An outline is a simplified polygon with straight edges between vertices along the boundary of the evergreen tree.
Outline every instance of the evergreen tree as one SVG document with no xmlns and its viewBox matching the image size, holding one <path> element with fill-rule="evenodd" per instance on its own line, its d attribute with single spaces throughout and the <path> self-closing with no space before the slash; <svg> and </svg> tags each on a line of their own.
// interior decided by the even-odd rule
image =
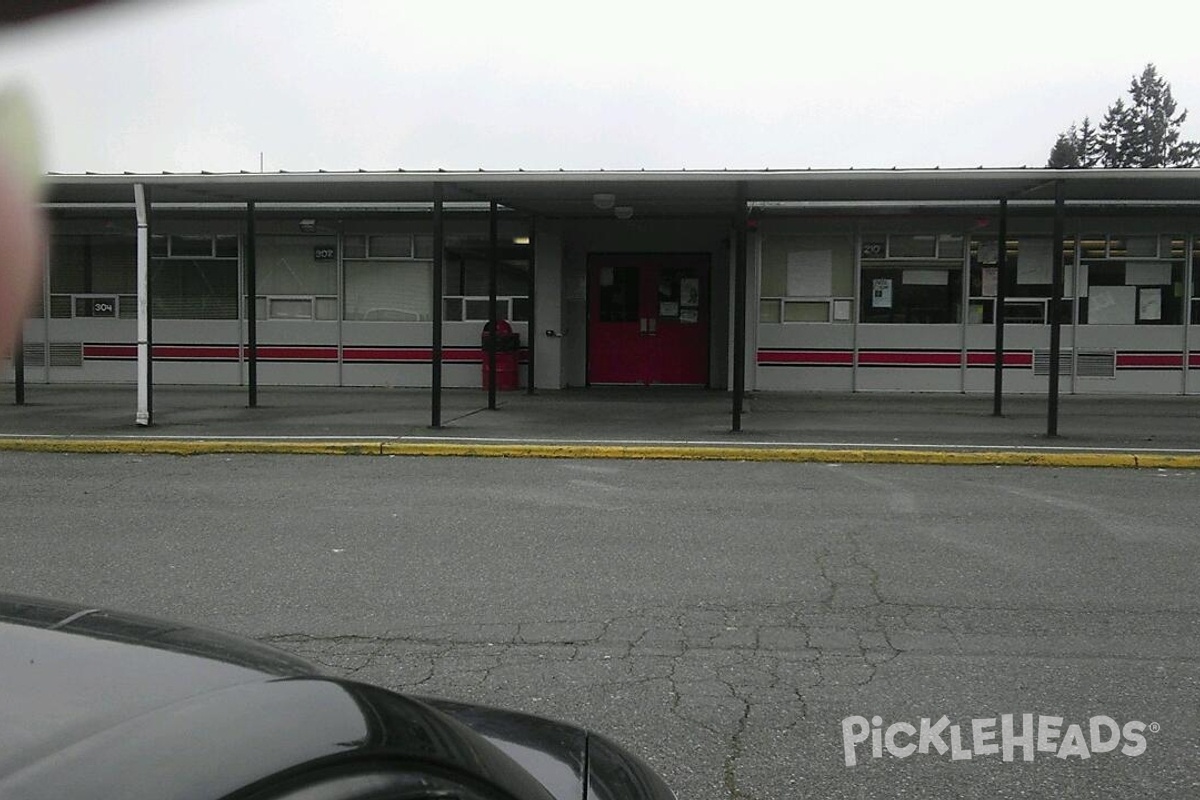
<svg viewBox="0 0 1200 800">
<path fill-rule="evenodd" d="M 1192 166 L 1196 164 L 1198 143 L 1194 142 L 1180 142 L 1180 128 L 1187 118 L 1186 109 L 1176 113 L 1177 108 L 1169 83 L 1158 74 L 1153 64 L 1148 64 L 1140 77 L 1132 80 L 1129 93 L 1132 102 L 1128 110 L 1135 124 L 1131 136 L 1132 166 L 1145 167 Z"/>
<path fill-rule="evenodd" d="M 1133 77 L 1129 90 L 1129 101 L 1119 97 L 1108 109 L 1098 128 L 1092 126 L 1089 118 L 1085 117 L 1080 128 L 1073 125 L 1059 135 L 1052 149 L 1047 166 L 1053 168 L 1068 168 L 1101 166 L 1111 168 L 1184 167 L 1200 165 L 1200 142 L 1181 140 L 1181 127 L 1187 117 L 1187 111 L 1178 109 L 1168 82 L 1158 74 L 1154 64 L 1148 64 L 1141 75 Z"/>
<path fill-rule="evenodd" d="M 1078 148 L 1079 141 L 1078 132 L 1073 124 L 1066 132 L 1060 133 L 1050 153 L 1047 167 L 1055 169 L 1069 169 L 1078 168 L 1082 166 Z"/>
<path fill-rule="evenodd" d="M 1109 108 L 1099 126 L 1098 139 L 1101 166 L 1112 168 L 1135 167 L 1137 133 L 1137 124 L 1132 110 L 1126 106 L 1123 98 L 1119 99 Z"/>
<path fill-rule="evenodd" d="M 1093 126 L 1089 117 L 1085 116 L 1077 133 L 1076 146 L 1079 162 L 1079 166 L 1087 168 L 1094 167 L 1100 162 L 1101 154 L 1097 128 Z"/>
</svg>

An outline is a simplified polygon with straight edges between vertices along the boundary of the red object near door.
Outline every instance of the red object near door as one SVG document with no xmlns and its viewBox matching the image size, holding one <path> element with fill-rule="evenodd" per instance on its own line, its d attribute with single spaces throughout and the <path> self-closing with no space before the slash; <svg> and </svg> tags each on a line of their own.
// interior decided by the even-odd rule
<svg viewBox="0 0 1200 800">
<path fill-rule="evenodd" d="M 591 384 L 631 384 L 706 385 L 708 381 L 708 345 L 709 331 L 708 290 L 709 254 L 594 254 L 589 259 L 588 377 Z"/>
<path fill-rule="evenodd" d="M 510 354 L 497 353 L 496 364 L 496 387 L 498 391 L 519 390 L 519 375 L 517 369 L 517 361 L 516 354 Z M 489 369 L 487 361 L 485 356 L 482 372 L 482 387 L 485 391 L 490 388 Z"/>
<path fill-rule="evenodd" d="M 496 387 L 497 391 L 514 390 L 519 388 L 518 358 L 519 354 L 519 334 L 513 332 L 511 325 L 505 320 L 497 320 L 495 335 L 490 329 L 490 323 L 484 326 L 481 336 L 482 370 L 481 385 L 484 390 L 490 390 L 491 353 L 494 349 Z"/>
</svg>

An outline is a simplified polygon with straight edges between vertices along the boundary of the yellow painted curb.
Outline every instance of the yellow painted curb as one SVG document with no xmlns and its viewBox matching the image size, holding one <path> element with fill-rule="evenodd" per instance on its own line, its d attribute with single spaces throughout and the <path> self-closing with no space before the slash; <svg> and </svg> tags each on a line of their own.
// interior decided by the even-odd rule
<svg viewBox="0 0 1200 800">
<path fill-rule="evenodd" d="M 992 450 L 938 450 L 806 448 L 762 446 L 618 445 L 587 444 L 515 444 L 460 442 L 419 442 L 355 440 L 151 439 L 79 439 L 44 437 L 0 438 L 0 451 L 185 455 L 230 454 L 384 455 L 395 456 L 663 460 L 684 460 L 947 465 L 963 465 L 1191 469 L 1200 469 L 1200 455 L 1159 453 Z"/>
<path fill-rule="evenodd" d="M 87 454 L 140 454 L 163 455 L 243 454 L 377 455 L 381 454 L 381 443 L 377 441 L 350 441 L 316 440 L 308 441 L 286 440 L 233 440 L 139 439 L 62 439 L 49 437 L 0 439 L 0 451 L 49 452 Z"/>
<path fill-rule="evenodd" d="M 566 458 L 602 458 L 655 460 L 701 460 L 841 463 L 876 463 L 942 465 L 999 465 L 1077 467 L 1127 467 L 1200 469 L 1200 456 L 1141 453 L 1106 453 L 985 450 L 967 451 L 760 447 L 621 445 L 523 445 L 472 443 L 419 443 L 385 442 L 382 447 L 383 455 Z"/>
</svg>

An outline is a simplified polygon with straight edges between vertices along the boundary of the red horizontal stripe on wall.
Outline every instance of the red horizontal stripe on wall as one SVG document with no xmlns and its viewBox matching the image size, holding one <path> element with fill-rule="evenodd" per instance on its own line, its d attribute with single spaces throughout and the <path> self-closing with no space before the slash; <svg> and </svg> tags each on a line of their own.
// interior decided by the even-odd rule
<svg viewBox="0 0 1200 800">
<path fill-rule="evenodd" d="M 1003 355 L 1003 363 L 1006 368 L 1023 367 L 1028 368 L 1032 366 L 1033 356 L 1031 351 L 1005 351 Z M 968 351 L 968 367 L 994 367 L 994 351 Z"/>
<path fill-rule="evenodd" d="M 1200 352 L 1194 352 L 1189 353 L 1188 362 L 1189 366 L 1192 367 L 1200 368 Z"/>
<path fill-rule="evenodd" d="M 260 360 L 283 361 L 336 361 L 338 357 L 337 346 L 305 346 L 257 345 L 257 356 Z"/>
<path fill-rule="evenodd" d="M 346 346 L 343 350 L 343 360 L 349 363 L 432 363 L 432 349 L 427 347 Z M 486 355 L 480 348 L 458 347 L 443 349 L 442 357 L 444 362 L 461 363 L 482 363 Z M 528 359 L 528 349 L 521 349 L 518 354 L 518 361 L 525 364 Z"/>
<path fill-rule="evenodd" d="M 83 359 L 100 360 L 126 360 L 137 359 L 137 345 L 91 344 L 85 344 L 83 348 Z"/>
<path fill-rule="evenodd" d="M 239 358 L 240 350 L 239 346 L 221 345 L 155 345 L 153 349 L 153 356 L 157 359 L 184 360 L 229 361 L 235 361 Z"/>
<path fill-rule="evenodd" d="M 235 361 L 239 358 L 240 350 L 237 345 L 155 345 L 152 349 L 154 359 L 171 360 L 224 361 Z M 83 350 L 85 360 L 137 360 L 137 345 L 129 344 L 85 344 Z"/>
<path fill-rule="evenodd" d="M 343 359 L 347 362 L 378 362 L 401 363 L 428 363 L 431 359 L 431 350 L 427 348 L 369 347 L 356 346 L 343 348 Z"/>
<path fill-rule="evenodd" d="M 343 361 L 350 363 L 432 363 L 432 349 L 427 347 L 346 346 L 342 352 Z M 202 345 L 171 344 L 153 346 L 154 359 L 177 361 L 236 361 L 241 357 L 248 357 L 248 348 L 244 354 L 240 345 Z M 257 345 L 258 361 L 281 361 L 336 362 L 339 349 L 335 346 L 305 345 Z M 92 360 L 137 360 L 137 346 L 133 344 L 84 344 L 84 358 Z M 483 362 L 485 355 L 480 348 L 465 347 L 443 349 L 443 361 L 451 363 L 478 364 Z M 518 354 L 519 363 L 528 363 L 528 349 L 521 349 Z"/>
<path fill-rule="evenodd" d="M 859 365 L 864 366 L 894 366 L 917 367 L 952 367 L 961 365 L 961 351 L 933 351 L 917 350 L 913 351 L 891 350 L 865 350 L 859 352 Z"/>
<path fill-rule="evenodd" d="M 1117 353 L 1117 369 L 1181 369 L 1183 364 L 1183 358 L 1181 353 Z"/>
<path fill-rule="evenodd" d="M 764 365 L 803 365 L 822 366 L 831 365 L 850 366 L 852 362 L 852 352 L 848 350 L 777 350 L 771 349 L 758 351 L 757 362 Z"/>
<path fill-rule="evenodd" d="M 961 363 L 960 351 L 892 350 L 865 350 L 860 352 L 859 363 L 864 366 L 929 367 L 958 367 Z M 764 366 L 852 366 L 854 354 L 849 350 L 804 350 L 762 349 L 757 352 L 757 363 Z M 1006 351 L 1003 358 L 1005 366 L 1011 368 L 1032 367 L 1033 354 L 1029 351 Z M 994 365 L 994 352 L 980 350 L 967 352 L 967 366 L 988 367 Z"/>
</svg>

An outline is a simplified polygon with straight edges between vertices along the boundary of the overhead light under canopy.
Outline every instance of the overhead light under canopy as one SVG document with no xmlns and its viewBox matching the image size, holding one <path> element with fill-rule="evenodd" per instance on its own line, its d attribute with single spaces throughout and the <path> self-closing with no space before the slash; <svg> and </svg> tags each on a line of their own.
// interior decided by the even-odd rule
<svg viewBox="0 0 1200 800">
<path fill-rule="evenodd" d="M 615 194 L 609 193 L 595 193 L 592 198 L 594 206 L 598 209 L 603 210 L 608 210 L 614 207 L 616 200 Z"/>
<path fill-rule="evenodd" d="M 633 206 L 617 206 L 613 209 L 614 215 L 617 219 L 626 220 L 630 219 L 633 215 Z"/>
</svg>

